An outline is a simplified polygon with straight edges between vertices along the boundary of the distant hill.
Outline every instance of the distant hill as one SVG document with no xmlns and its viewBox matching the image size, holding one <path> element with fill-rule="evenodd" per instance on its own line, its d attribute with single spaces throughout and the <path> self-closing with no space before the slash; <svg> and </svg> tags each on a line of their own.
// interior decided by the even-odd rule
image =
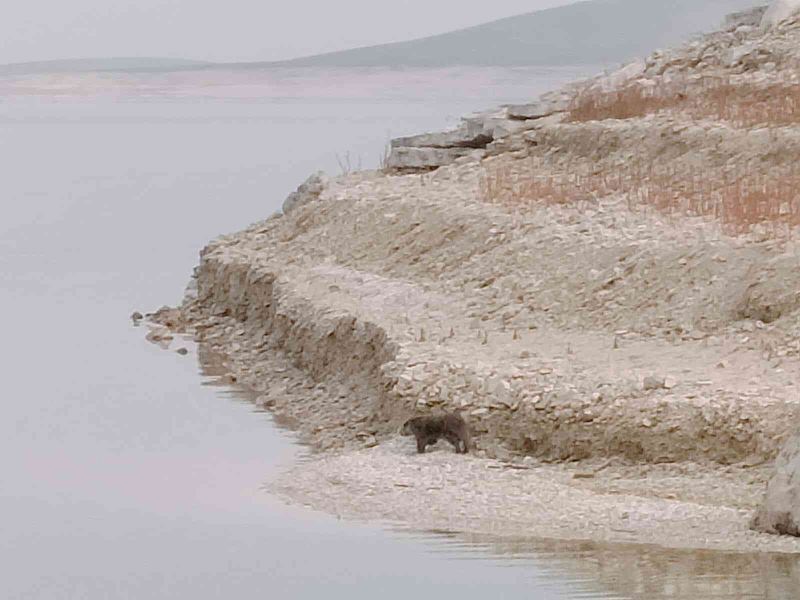
<svg viewBox="0 0 800 600">
<path fill-rule="evenodd" d="M 99 71 L 149 71 L 170 70 L 201 67 L 212 65 L 206 62 L 167 58 L 135 57 L 125 57 L 121 58 L 102 58 L 42 61 L 0 65 L 0 75 L 23 75 L 43 73 L 84 72 Z"/>
<path fill-rule="evenodd" d="M 487 66 L 565 65 L 614 63 L 645 55 L 657 48 L 672 46 L 694 34 L 712 29 L 720 25 L 726 14 L 767 2 L 755 0 L 590 0 L 569 5 L 520 15 L 457 31 L 410 41 L 348 50 L 284 61 L 278 64 L 290 66 L 335 67 L 409 66 L 414 67 L 439 67 L 465 65 Z M 264 66 L 268 63 L 250 63 L 242 66 Z"/>
<path fill-rule="evenodd" d="M 523 14 L 448 33 L 409 41 L 353 49 L 275 62 L 219 63 L 163 58 L 127 58 L 60 60 L 0 65 L 0 75 L 30 74 L 54 72 L 122 71 L 158 71 L 207 68 L 331 67 L 411 67 L 571 65 L 620 63 L 649 53 L 656 48 L 671 47 L 695 34 L 717 28 L 726 14 L 766 3 L 765 0 L 589 0 L 560 7 Z"/>
</svg>

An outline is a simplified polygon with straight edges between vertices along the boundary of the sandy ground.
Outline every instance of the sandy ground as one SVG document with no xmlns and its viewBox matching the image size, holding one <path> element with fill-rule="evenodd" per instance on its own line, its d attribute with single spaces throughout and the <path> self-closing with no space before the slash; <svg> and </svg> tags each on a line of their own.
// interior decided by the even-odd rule
<svg viewBox="0 0 800 600">
<path fill-rule="evenodd" d="M 584 463 L 557 466 L 528 461 L 509 463 L 454 454 L 443 442 L 426 455 L 418 456 L 411 440 L 397 439 L 371 449 L 319 457 L 294 465 L 268 487 L 283 498 L 345 518 L 400 523 L 419 529 L 507 538 L 534 538 L 651 544 L 668 547 L 739 551 L 800 552 L 800 540 L 754 533 L 747 528 L 748 519 L 759 496 L 756 492 L 764 472 L 736 468 L 724 473 L 714 473 L 692 464 L 647 467 Z"/>
<path fill-rule="evenodd" d="M 800 539 L 759 534 L 748 529 L 748 521 L 761 497 L 772 466 L 726 466 L 693 463 L 637 464 L 617 457 L 567 462 L 544 463 L 532 457 L 514 456 L 505 462 L 475 455 L 457 455 L 444 440 L 422 455 L 417 454 L 413 439 L 394 434 L 378 444 L 374 436 L 355 429 L 346 435 L 357 443 L 339 451 L 311 451 L 296 462 L 288 465 L 266 487 L 285 500 L 348 519 L 394 524 L 413 529 L 448 532 L 470 539 L 522 541 L 551 540 L 606 542 L 614 544 L 656 544 L 662 547 L 740 552 L 800 553 Z M 270 404 L 280 425 L 299 432 L 301 440 L 314 444 L 316 432 L 306 429 L 297 417 L 316 403 L 316 410 L 331 415 L 337 403 L 348 406 L 348 398 L 333 387 L 319 385 L 280 352 L 270 352 L 270 359 L 258 363 L 271 369 L 258 375 L 264 387 L 279 386 L 283 391 L 281 405 Z M 213 364 L 220 383 L 247 385 L 248 377 L 229 356 L 216 354 L 220 348 L 201 343 L 199 350 L 203 364 Z M 267 396 L 253 394 L 256 404 L 263 407 Z M 330 427 L 337 430 L 350 424 L 331 422 Z"/>
</svg>

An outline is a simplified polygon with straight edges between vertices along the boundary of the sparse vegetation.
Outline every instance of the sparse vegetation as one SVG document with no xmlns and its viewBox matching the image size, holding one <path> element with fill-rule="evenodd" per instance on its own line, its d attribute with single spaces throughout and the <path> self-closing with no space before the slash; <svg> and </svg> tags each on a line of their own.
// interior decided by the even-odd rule
<svg viewBox="0 0 800 600">
<path fill-rule="evenodd" d="M 355 163 L 353 161 L 350 153 L 348 150 L 344 155 L 340 156 L 337 152 L 336 159 L 340 170 L 340 174 L 344 176 L 349 175 L 355 171 L 361 171 L 362 169 L 361 157 L 359 156 Z"/>
<path fill-rule="evenodd" d="M 663 111 L 680 112 L 693 119 L 704 119 L 721 121 L 737 127 L 772 126 L 782 126 L 800 123 L 800 84 L 793 82 L 774 82 L 766 85 L 743 82 L 732 82 L 729 78 L 706 77 L 692 80 L 680 80 L 651 87 L 635 83 L 618 90 L 606 91 L 591 89 L 577 96 L 569 110 L 568 121 L 583 122 L 596 120 L 637 118 Z"/>
<path fill-rule="evenodd" d="M 795 160 L 787 156 L 768 164 L 744 162 L 709 165 L 702 159 L 625 160 L 611 164 L 578 158 L 555 160 L 551 157 L 536 156 L 528 159 L 487 162 L 481 184 L 484 198 L 489 202 L 518 207 L 595 201 L 599 198 L 615 195 L 623 196 L 631 209 L 652 208 L 669 215 L 691 215 L 713 217 L 731 234 L 745 233 L 756 227 L 772 236 L 786 236 L 800 225 L 800 171 Z M 668 111 L 684 122 L 716 121 L 738 129 L 776 128 L 800 124 L 800 84 L 793 82 L 754 83 L 721 77 L 696 77 L 648 86 L 637 83 L 612 91 L 588 89 L 576 97 L 567 115 L 567 121 L 574 123 L 615 119 L 633 119 Z"/>
<path fill-rule="evenodd" d="M 515 207 L 529 207 L 539 204 L 559 204 L 595 201 L 599 198 L 623 194 L 632 210 L 649 207 L 670 215 L 708 216 L 719 220 L 725 230 L 731 234 L 745 233 L 758 225 L 774 236 L 791 234 L 792 229 L 800 225 L 800 171 L 794 164 L 767 172 L 740 172 L 732 169 L 713 172 L 699 167 L 693 169 L 660 168 L 652 163 L 634 162 L 619 166 L 612 172 L 593 172 L 589 163 L 572 163 L 562 170 L 553 170 L 552 164 L 537 157 L 509 163 L 490 164 L 485 170 L 481 183 L 483 195 L 488 202 Z"/>
</svg>

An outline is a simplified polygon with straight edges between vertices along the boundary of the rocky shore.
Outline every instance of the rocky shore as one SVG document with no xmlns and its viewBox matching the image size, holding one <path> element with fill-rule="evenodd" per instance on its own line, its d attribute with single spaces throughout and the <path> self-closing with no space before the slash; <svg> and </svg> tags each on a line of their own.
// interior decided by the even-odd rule
<svg viewBox="0 0 800 600">
<path fill-rule="evenodd" d="M 793 194 L 800 135 L 789 104 L 772 107 L 765 123 L 755 119 L 736 90 L 767 90 L 796 83 L 800 72 L 800 21 L 791 19 L 763 29 L 763 8 L 730 17 L 725 30 L 549 95 L 532 104 L 470 117 L 459 130 L 395 140 L 386 170 L 329 178 L 316 174 L 288 199 L 283 212 L 205 247 L 184 305 L 150 315 L 150 340 L 167 344 L 173 332 L 192 334 L 203 346 L 224 355 L 228 379 L 254 390 L 258 404 L 273 411 L 319 453 L 272 484 L 282 496 L 348 517 L 403 521 L 416 526 L 480 534 L 602 540 L 730 550 L 800 551 L 800 540 L 750 532 L 748 522 L 760 501 L 777 455 L 795 429 L 799 406 L 795 387 L 800 371 L 800 276 L 794 232 L 800 216 Z M 412 414 L 446 409 L 461 411 L 474 431 L 475 453 L 463 458 L 441 447 L 421 458 L 396 430 Z"/>
</svg>

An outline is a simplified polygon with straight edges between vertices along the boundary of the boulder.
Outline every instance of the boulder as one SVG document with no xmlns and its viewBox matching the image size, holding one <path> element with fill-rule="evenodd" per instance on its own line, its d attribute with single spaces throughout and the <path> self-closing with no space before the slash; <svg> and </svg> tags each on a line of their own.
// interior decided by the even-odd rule
<svg viewBox="0 0 800 600">
<path fill-rule="evenodd" d="M 283 204 L 282 209 L 283 213 L 287 214 L 298 207 L 312 201 L 318 200 L 327 183 L 327 178 L 323 172 L 318 172 L 313 174 L 293 192 L 287 197 Z"/>
<path fill-rule="evenodd" d="M 774 0 L 766 10 L 761 21 L 761 29 L 768 30 L 773 28 L 783 21 L 800 11 L 800 0 Z"/>
<path fill-rule="evenodd" d="M 757 50 L 757 46 L 754 44 L 743 44 L 741 45 L 732 47 L 723 53 L 722 63 L 727 67 L 733 67 L 743 62 L 743 61 Z"/>
<path fill-rule="evenodd" d="M 665 381 L 665 377 L 653 376 L 648 376 L 643 379 L 643 390 L 648 391 L 657 390 L 666 388 Z"/>
<path fill-rule="evenodd" d="M 735 30 L 742 26 L 753 27 L 759 26 L 768 7 L 767 5 L 761 5 L 750 9 L 729 14 L 725 18 L 723 25 L 723 30 Z"/>
<path fill-rule="evenodd" d="M 752 529 L 766 533 L 800 536 L 800 431 L 792 436 L 784 447 L 776 460 L 775 471 L 768 485 L 765 497 L 763 502 L 752 519 L 750 525 Z"/>
</svg>

